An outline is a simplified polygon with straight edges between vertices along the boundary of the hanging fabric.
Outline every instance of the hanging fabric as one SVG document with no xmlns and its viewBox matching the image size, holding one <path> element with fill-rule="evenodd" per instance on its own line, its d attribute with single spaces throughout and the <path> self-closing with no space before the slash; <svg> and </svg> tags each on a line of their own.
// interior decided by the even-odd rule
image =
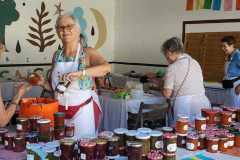
<svg viewBox="0 0 240 160">
<path fill-rule="evenodd" d="M 224 11 L 232 11 L 232 7 L 233 1 L 231 0 L 224 0 Z"/>
</svg>

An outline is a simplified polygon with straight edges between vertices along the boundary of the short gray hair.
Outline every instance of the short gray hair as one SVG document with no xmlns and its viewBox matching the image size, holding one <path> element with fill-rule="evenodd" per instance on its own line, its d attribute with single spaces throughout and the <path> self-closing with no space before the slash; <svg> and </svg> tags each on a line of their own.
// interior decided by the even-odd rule
<svg viewBox="0 0 240 160">
<path fill-rule="evenodd" d="M 69 17 L 72 18 L 72 19 L 78 28 L 81 29 L 80 27 L 78 18 L 74 16 L 75 15 L 71 12 L 66 12 L 66 13 L 59 15 L 56 20 L 55 26 L 57 29 L 58 25 L 58 24 L 61 18 L 65 17 Z"/>
<path fill-rule="evenodd" d="M 169 39 L 164 42 L 161 48 L 161 49 L 164 54 L 168 51 L 171 52 L 182 53 L 183 51 L 183 44 L 180 38 L 176 37 L 173 37 Z"/>
</svg>

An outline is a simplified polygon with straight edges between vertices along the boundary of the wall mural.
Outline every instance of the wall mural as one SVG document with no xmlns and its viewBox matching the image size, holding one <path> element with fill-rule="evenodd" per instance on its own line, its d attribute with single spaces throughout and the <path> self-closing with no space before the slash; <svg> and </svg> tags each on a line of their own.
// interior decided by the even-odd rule
<svg viewBox="0 0 240 160">
<path fill-rule="evenodd" d="M 31 64 L 20 67 L 19 66 L 13 67 L 0 67 L 0 80 L 14 80 L 25 79 L 27 75 L 34 71 L 39 71 L 45 74 L 51 66 L 39 66 L 35 64 L 51 63 L 52 55 L 56 49 L 61 48 L 61 44 L 57 37 L 55 30 L 55 19 L 65 11 L 69 12 L 70 11 L 78 18 L 82 36 L 85 38 L 87 44 L 98 49 L 103 47 L 107 39 L 107 27 L 105 17 L 97 8 L 86 8 L 86 6 L 81 6 L 81 2 L 72 1 L 73 5 L 69 0 L 63 0 L 49 1 L 45 0 L 39 1 L 15 0 L 0 0 L 0 41 L 5 45 L 6 51 L 0 58 L 0 65 L 17 64 Z"/>
</svg>

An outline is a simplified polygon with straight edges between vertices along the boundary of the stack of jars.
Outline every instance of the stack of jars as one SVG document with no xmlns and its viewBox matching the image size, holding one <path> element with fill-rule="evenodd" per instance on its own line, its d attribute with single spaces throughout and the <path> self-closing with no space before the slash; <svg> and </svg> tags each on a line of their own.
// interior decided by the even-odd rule
<svg viewBox="0 0 240 160">
<path fill-rule="evenodd" d="M 65 128 L 64 121 L 65 113 L 63 112 L 58 112 L 54 113 L 54 136 L 56 140 L 63 139 L 65 135 Z"/>
<path fill-rule="evenodd" d="M 51 135 L 50 120 L 48 119 L 39 119 L 38 121 L 37 119 L 38 131 L 39 133 L 38 137 L 38 141 L 43 142 L 48 142 L 50 141 L 52 137 Z"/>
<path fill-rule="evenodd" d="M 177 135 L 173 133 L 167 133 L 163 134 L 163 155 L 164 159 L 172 159 L 170 160 L 174 159 L 172 160 L 176 159 L 177 142 Z"/>
</svg>

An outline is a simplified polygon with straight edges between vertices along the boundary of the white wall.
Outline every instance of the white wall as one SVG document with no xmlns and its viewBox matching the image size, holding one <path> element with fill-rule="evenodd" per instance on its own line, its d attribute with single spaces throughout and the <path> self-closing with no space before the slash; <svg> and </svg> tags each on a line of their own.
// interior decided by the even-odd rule
<svg viewBox="0 0 240 160">
<path fill-rule="evenodd" d="M 160 52 L 160 47 L 163 42 L 168 38 L 175 36 L 182 37 L 182 22 L 185 21 L 195 20 L 216 19 L 226 19 L 239 18 L 240 12 L 235 10 L 235 8 L 232 9 L 235 11 L 223 11 L 203 10 L 185 11 L 186 0 L 116 0 L 115 32 L 115 53 L 114 57 L 115 61 L 134 62 L 147 63 L 162 64 L 166 64 L 165 60 Z M 125 72 L 132 69 L 141 72 L 154 69 L 154 68 L 131 66 L 114 65 L 116 66 L 114 68 L 116 72 Z M 216 30 L 222 25 L 216 25 Z M 235 5 L 235 0 L 234 0 L 233 5 Z"/>
</svg>

